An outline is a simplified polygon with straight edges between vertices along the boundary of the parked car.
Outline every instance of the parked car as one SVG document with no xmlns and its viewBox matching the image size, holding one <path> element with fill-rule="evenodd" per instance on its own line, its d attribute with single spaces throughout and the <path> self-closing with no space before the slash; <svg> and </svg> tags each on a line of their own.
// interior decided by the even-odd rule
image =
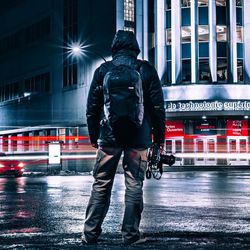
<svg viewBox="0 0 250 250">
<path fill-rule="evenodd" d="M 3 159 L 6 157 L 6 154 L 0 152 L 0 175 L 15 175 L 13 176 L 18 177 L 22 176 L 22 175 L 24 171 L 24 163 L 18 160 Z"/>
</svg>

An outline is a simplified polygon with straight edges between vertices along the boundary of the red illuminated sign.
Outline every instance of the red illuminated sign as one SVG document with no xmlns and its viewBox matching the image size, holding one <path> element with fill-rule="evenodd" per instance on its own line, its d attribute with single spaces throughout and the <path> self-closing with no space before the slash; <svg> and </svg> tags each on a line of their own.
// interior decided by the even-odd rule
<svg viewBox="0 0 250 250">
<path fill-rule="evenodd" d="M 227 136 L 248 136 L 248 121 L 246 120 L 227 120 Z"/>
<path fill-rule="evenodd" d="M 165 137 L 171 137 L 184 136 L 184 126 L 183 121 L 168 121 L 170 120 L 166 121 L 165 126 L 166 130 L 165 128 Z"/>
<path fill-rule="evenodd" d="M 194 131 L 193 133 L 197 135 L 215 135 L 217 134 L 216 127 L 216 121 L 214 120 L 205 121 L 201 120 L 198 120 L 194 122 Z"/>
</svg>

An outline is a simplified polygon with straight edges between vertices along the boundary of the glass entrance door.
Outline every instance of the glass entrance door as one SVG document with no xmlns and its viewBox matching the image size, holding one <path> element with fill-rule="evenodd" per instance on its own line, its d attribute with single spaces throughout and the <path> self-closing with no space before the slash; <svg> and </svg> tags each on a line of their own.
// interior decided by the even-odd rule
<svg viewBox="0 0 250 250">
<path fill-rule="evenodd" d="M 248 137 L 246 136 L 233 136 L 231 137 L 227 137 L 227 152 L 231 154 L 235 154 L 235 157 L 229 158 L 228 161 L 228 165 L 247 165 L 249 164 L 248 159 L 244 158 L 242 154 L 248 153 Z"/>
<path fill-rule="evenodd" d="M 195 138 L 194 141 L 194 152 L 200 154 L 198 153 L 202 154 L 202 156 L 194 159 L 195 166 L 196 165 L 216 165 L 217 163 L 216 158 L 215 158 L 211 155 L 210 154 L 217 152 L 217 138 L 215 137 L 202 137 L 198 138 Z"/>
<path fill-rule="evenodd" d="M 183 137 L 178 138 L 168 139 L 165 142 L 166 147 L 166 151 L 168 155 L 169 154 L 183 153 L 184 149 L 183 145 L 184 141 Z M 177 157 L 174 165 L 176 166 L 180 166 L 183 165 L 183 159 Z"/>
</svg>

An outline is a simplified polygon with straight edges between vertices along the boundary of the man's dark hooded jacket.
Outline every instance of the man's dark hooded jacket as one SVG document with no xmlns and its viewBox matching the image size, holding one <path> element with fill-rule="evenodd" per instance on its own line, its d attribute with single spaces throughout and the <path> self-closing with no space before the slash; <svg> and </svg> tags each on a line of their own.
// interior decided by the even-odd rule
<svg viewBox="0 0 250 250">
<path fill-rule="evenodd" d="M 88 127 L 91 143 L 96 145 L 97 141 L 99 146 L 118 146 L 116 142 L 110 126 L 106 119 L 105 119 L 103 110 L 104 100 L 102 88 L 104 76 L 114 64 L 119 65 L 123 64 L 128 65 L 139 65 L 139 73 L 140 73 L 143 85 L 144 105 L 144 118 L 142 126 L 138 130 L 137 135 L 131 139 L 131 144 L 127 146 L 134 148 L 147 148 L 151 146 L 152 142 L 152 133 L 153 135 L 153 141 L 160 144 L 164 143 L 165 129 L 165 115 L 163 94 L 160 82 L 155 68 L 146 61 L 141 61 L 137 60 L 137 57 L 140 52 L 139 46 L 133 33 L 120 30 L 116 34 L 111 47 L 113 60 L 102 64 L 101 66 L 96 69 L 89 91 L 87 103 L 87 119 Z"/>
</svg>

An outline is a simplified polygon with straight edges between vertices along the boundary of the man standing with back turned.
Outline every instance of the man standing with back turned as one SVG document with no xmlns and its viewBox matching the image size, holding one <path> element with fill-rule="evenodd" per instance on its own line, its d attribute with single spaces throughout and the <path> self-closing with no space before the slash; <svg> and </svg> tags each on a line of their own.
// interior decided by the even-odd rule
<svg viewBox="0 0 250 250">
<path fill-rule="evenodd" d="M 118 163 L 123 152 L 123 165 L 125 180 L 125 210 L 122 225 L 122 235 L 124 244 L 142 243 L 144 240 L 140 233 L 139 228 L 143 206 L 143 193 L 142 189 L 147 163 L 147 150 L 152 144 L 152 133 L 153 135 L 153 142 L 162 148 L 164 144 L 165 128 L 165 114 L 162 88 L 155 68 L 146 61 L 138 60 L 137 57 L 140 52 L 139 46 L 133 33 L 128 31 L 119 30 L 114 37 L 111 48 L 112 50 L 112 61 L 106 62 L 96 69 L 89 91 L 87 103 L 87 120 L 90 139 L 92 146 L 98 148 L 96 162 L 93 171 L 94 181 L 91 194 L 87 208 L 82 239 L 85 243 L 95 243 L 102 231 L 101 226 L 109 207 L 112 187 Z M 128 81 L 134 82 L 134 86 L 125 87 Z M 134 94 L 127 94 L 126 91 L 132 91 Z M 136 99 L 137 105 L 131 107 Z M 126 104 L 122 104 L 127 97 Z M 140 85 L 143 87 L 140 94 Z"/>
</svg>

